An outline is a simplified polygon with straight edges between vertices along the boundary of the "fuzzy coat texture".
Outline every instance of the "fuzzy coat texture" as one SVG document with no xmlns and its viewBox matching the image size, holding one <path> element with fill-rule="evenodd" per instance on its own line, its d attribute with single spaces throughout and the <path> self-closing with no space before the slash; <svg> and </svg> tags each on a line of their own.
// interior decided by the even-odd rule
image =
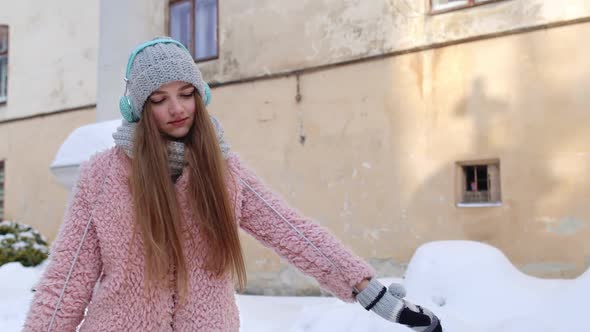
<svg viewBox="0 0 590 332">
<path fill-rule="evenodd" d="M 183 245 L 189 276 L 187 302 L 182 306 L 175 302 L 174 272 L 169 273 L 170 284 L 157 285 L 144 295 L 144 251 L 142 239 L 138 232 L 132 242 L 134 220 L 131 195 L 127 180 L 131 169 L 130 161 L 121 149 L 116 147 L 95 155 L 81 166 L 80 176 L 59 232 L 51 248 L 50 261 L 38 285 L 27 316 L 23 331 L 47 331 L 56 304 L 93 207 L 93 220 L 65 293 L 52 331 L 66 332 L 75 331 L 78 325 L 81 332 L 104 331 L 239 331 L 239 315 L 234 295 L 234 285 L 229 274 L 219 278 L 202 268 L 208 251 L 187 199 L 187 168 L 174 185 L 183 217 Z M 352 288 L 355 284 L 374 275 L 374 270 L 366 263 L 352 254 L 330 233 L 288 206 L 280 196 L 274 193 L 244 165 L 234 152 L 227 159 L 229 174 L 228 189 L 234 205 L 237 222 L 241 228 L 306 274 L 316 278 L 322 287 L 344 301 L 353 302 Z M 256 196 L 238 181 L 236 175 L 245 180 L 302 232 L 346 273 L 345 277 L 333 269 L 332 265 L 301 238 Z M 101 196 L 99 190 L 104 179 L 104 188 Z"/>
</svg>

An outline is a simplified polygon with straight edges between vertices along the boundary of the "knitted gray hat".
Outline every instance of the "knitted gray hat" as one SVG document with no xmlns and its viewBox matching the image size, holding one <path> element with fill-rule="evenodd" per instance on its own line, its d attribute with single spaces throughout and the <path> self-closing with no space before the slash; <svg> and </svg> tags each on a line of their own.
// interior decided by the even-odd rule
<svg viewBox="0 0 590 332">
<path fill-rule="evenodd" d="M 206 84 L 190 53 L 179 45 L 173 42 L 168 43 L 164 42 L 159 42 L 140 49 L 132 60 L 132 63 L 128 64 L 129 70 L 127 74 L 128 84 L 128 94 L 133 106 L 132 112 L 138 120 L 141 116 L 145 102 L 151 93 L 158 89 L 161 85 L 175 81 L 180 81 L 192 84 L 198 91 L 203 100 L 209 97 Z M 168 37 L 159 37 L 155 39 L 168 39 L 175 41 Z"/>
</svg>

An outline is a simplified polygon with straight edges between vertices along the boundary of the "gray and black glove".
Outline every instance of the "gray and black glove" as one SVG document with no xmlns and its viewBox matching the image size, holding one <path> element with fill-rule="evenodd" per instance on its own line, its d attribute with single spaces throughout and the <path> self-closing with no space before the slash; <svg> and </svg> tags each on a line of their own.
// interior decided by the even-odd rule
<svg viewBox="0 0 590 332">
<path fill-rule="evenodd" d="M 376 279 L 372 278 L 365 289 L 357 294 L 356 298 L 361 305 L 367 310 L 371 310 L 380 316 L 392 322 L 405 325 L 417 332 L 443 332 L 439 319 L 429 310 L 413 304 L 403 299 L 405 296 L 405 290 L 401 284 L 391 284 L 389 290 Z"/>
</svg>

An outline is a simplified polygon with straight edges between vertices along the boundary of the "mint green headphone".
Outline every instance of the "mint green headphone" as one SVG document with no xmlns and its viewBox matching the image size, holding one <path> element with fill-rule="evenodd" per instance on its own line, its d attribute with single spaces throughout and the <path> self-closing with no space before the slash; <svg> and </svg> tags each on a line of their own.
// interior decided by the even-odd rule
<svg viewBox="0 0 590 332">
<path fill-rule="evenodd" d="M 190 51 L 181 43 L 172 39 L 159 38 L 144 43 L 136 47 L 132 52 L 129 57 L 126 69 L 126 73 L 124 78 L 125 84 L 125 91 L 119 102 L 119 109 L 122 116 L 127 122 L 136 122 L 140 119 L 134 115 L 133 110 L 134 106 L 130 98 L 127 96 L 130 72 L 133 61 L 137 54 L 147 47 L 160 43 L 169 43 L 176 44 L 190 54 Z M 206 106 L 210 103 L 211 95 L 210 87 L 204 82 L 205 95 L 202 97 L 203 101 Z"/>
</svg>

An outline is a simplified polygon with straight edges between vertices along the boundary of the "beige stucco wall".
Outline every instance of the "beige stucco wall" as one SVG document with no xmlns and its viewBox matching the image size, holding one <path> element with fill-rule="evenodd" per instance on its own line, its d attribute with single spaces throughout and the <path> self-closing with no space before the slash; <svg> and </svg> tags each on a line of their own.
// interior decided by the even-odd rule
<svg viewBox="0 0 590 332">
<path fill-rule="evenodd" d="M 255 1 L 225 0 L 219 2 L 220 20 L 220 59 L 202 63 L 202 69 L 207 79 L 212 82 L 221 82 L 296 70 L 394 52 L 399 52 L 432 45 L 542 25 L 590 17 L 590 2 L 583 0 L 562 1 L 558 0 L 508 0 L 438 15 L 430 15 L 428 0 L 331 0 L 293 1 L 259 0 Z"/>
<path fill-rule="evenodd" d="M 0 0 L 0 23 L 9 25 L 8 86 L 7 103 L 0 105 L 0 159 L 5 161 L 6 180 L 5 185 L 5 218 L 33 225 L 50 239 L 54 237 L 62 220 L 67 194 L 67 190 L 59 185 L 48 169 L 58 149 L 69 133 L 79 126 L 94 122 L 96 98 L 99 1 L 81 1 L 67 0 L 45 1 L 22 0 L 16 1 Z"/>
<path fill-rule="evenodd" d="M 16 1 L 2 0 L 0 4 L 0 24 L 9 24 L 9 58 L 8 97 L 6 105 L 0 105 L 0 120 L 13 119 L 87 105 L 94 105 L 96 101 L 96 77 L 98 34 L 98 1 L 83 1 L 67 0 L 45 1 L 23 0 Z"/>
<path fill-rule="evenodd" d="M 35 227 L 50 240 L 54 238 L 62 221 L 68 195 L 67 189 L 60 185 L 50 171 L 49 167 L 62 143 L 71 132 L 78 127 L 95 121 L 95 108 L 84 110 L 38 117 L 12 122 L 0 123 L 0 160 L 4 160 L 6 180 L 5 185 L 5 219 L 24 223 Z"/>
<path fill-rule="evenodd" d="M 586 0 L 507 0 L 443 14 L 430 15 L 429 0 L 316 0 L 312 1 L 270 0 L 219 0 L 219 59 L 199 63 L 205 79 L 214 84 L 284 73 L 392 53 L 396 53 L 474 38 L 575 20 L 590 19 L 590 3 Z M 138 42 L 167 33 L 168 0 L 133 0 L 127 1 L 105 0 L 100 3 L 101 18 L 98 103 L 98 121 L 113 119 L 119 116 L 115 106 L 123 90 L 122 77 L 129 52 Z"/>
<path fill-rule="evenodd" d="M 399 1 L 321 0 L 310 2 L 220 0 L 220 59 L 199 64 L 207 81 L 221 83 L 414 50 L 410 53 L 304 73 L 299 76 L 301 103 L 296 102 L 297 76 L 215 87 L 211 110 L 221 118 L 234 147 L 271 186 L 284 195 L 289 202 L 335 233 L 348 247 L 369 260 L 385 275 L 400 274 L 419 243 L 442 239 L 471 239 L 490 243 L 502 249 L 516 265 L 533 274 L 547 276 L 575 276 L 586 267 L 589 212 L 584 201 L 587 178 L 584 171 L 589 158 L 584 129 L 588 99 L 583 92 L 588 64 L 584 35 L 588 35 L 588 24 L 571 25 L 421 51 L 417 49 L 533 27 L 589 19 L 589 1 L 510 0 L 441 15 L 428 15 L 427 1 Z M 102 1 L 100 11 L 104 15 L 100 38 L 104 46 L 98 66 L 105 75 L 99 77 L 98 119 L 117 118 L 116 101 L 122 91 L 121 76 L 135 34 L 166 34 L 166 0 L 151 0 L 129 4 L 130 21 L 110 19 L 118 7 L 117 1 Z M 487 158 L 497 158 L 501 161 L 503 206 L 495 208 L 455 208 L 455 161 Z M 245 236 L 251 291 L 280 290 L 281 285 L 309 292 L 299 275 L 250 238 Z M 137 29 L 134 34 L 121 35 L 131 21 Z"/>
<path fill-rule="evenodd" d="M 590 33 L 590 24 L 586 23 L 468 43 L 338 67 L 299 76 L 301 101 L 297 103 L 297 77 L 293 76 L 214 88 L 211 110 L 223 121 L 229 141 L 250 165 L 294 206 L 331 230 L 357 253 L 373 262 L 384 274 L 401 273 L 417 247 L 428 240 L 469 239 L 489 243 L 501 249 L 518 267 L 534 275 L 573 277 L 586 269 L 590 255 L 590 210 L 588 203 L 590 153 L 588 129 L 590 97 L 586 92 L 590 79 L 590 52 L 584 40 Z M 501 164 L 502 206 L 490 208 L 457 208 L 455 202 L 456 161 L 498 158 Z M 245 235 L 251 291 L 263 291 L 263 287 L 303 285 L 298 275 L 267 250 Z"/>
</svg>

